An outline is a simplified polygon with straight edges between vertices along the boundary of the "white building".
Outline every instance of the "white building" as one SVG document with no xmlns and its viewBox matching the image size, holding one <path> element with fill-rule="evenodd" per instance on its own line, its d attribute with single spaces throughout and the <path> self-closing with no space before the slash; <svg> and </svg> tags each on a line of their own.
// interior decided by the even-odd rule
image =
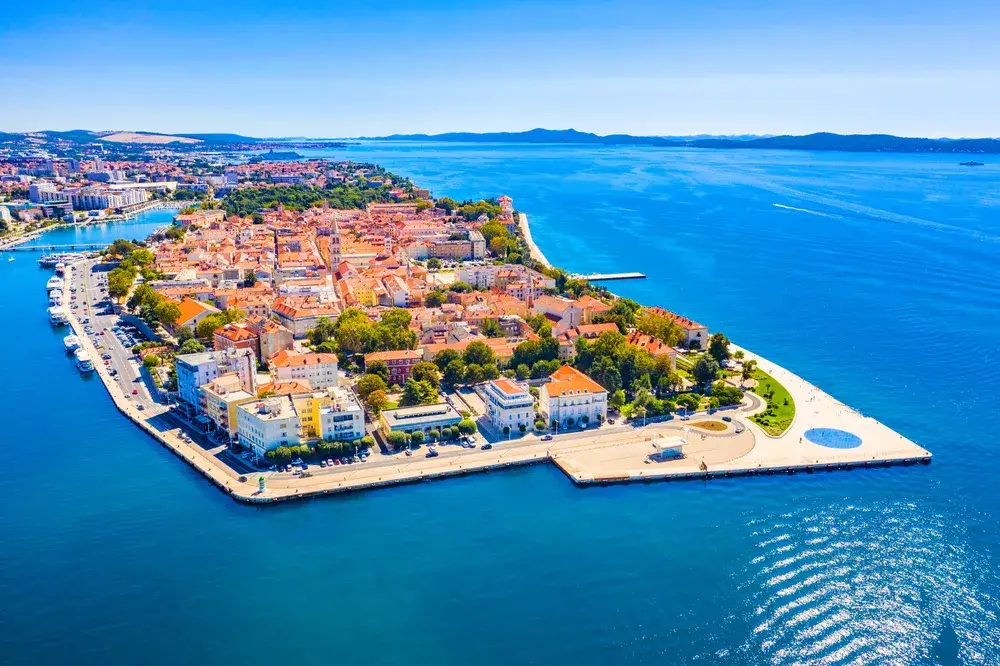
<svg viewBox="0 0 1000 666">
<path fill-rule="evenodd" d="M 180 355 L 176 357 L 176 372 L 179 398 L 197 413 L 201 411 L 203 402 L 199 389 L 224 374 L 234 373 L 239 377 L 242 390 L 255 396 L 257 389 L 256 363 L 253 351 L 249 349 L 232 349 L 221 351 L 209 351 L 192 354 Z"/>
<path fill-rule="evenodd" d="M 586 424 L 595 424 L 605 421 L 607 414 L 607 391 L 585 374 L 570 366 L 564 365 L 551 375 L 550 380 L 539 389 L 539 409 L 548 423 L 555 421 L 562 427 Z"/>
<path fill-rule="evenodd" d="M 301 436 L 305 439 L 317 438 L 329 441 L 351 441 L 365 437 L 364 411 L 354 394 L 339 386 L 333 386 L 325 391 L 294 396 L 293 401 L 299 415 Z"/>
<path fill-rule="evenodd" d="M 479 289 L 489 289 L 496 286 L 504 290 L 508 284 L 531 281 L 536 289 L 554 289 L 556 284 L 554 279 L 520 264 L 491 264 L 480 266 L 465 266 L 456 271 L 456 279 L 467 283 Z"/>
<path fill-rule="evenodd" d="M 29 201 L 33 203 L 46 203 L 51 201 L 64 200 L 68 199 L 68 194 L 61 191 L 56 188 L 54 183 L 47 181 L 40 181 L 36 183 L 32 183 L 29 187 Z"/>
<path fill-rule="evenodd" d="M 336 354 L 326 353 L 299 353 L 292 351 L 282 350 L 268 360 L 268 366 L 270 370 L 273 382 L 307 381 L 313 389 L 324 389 L 336 385 L 339 378 Z"/>
<path fill-rule="evenodd" d="M 486 387 L 486 397 L 487 415 L 491 423 L 501 431 L 506 426 L 512 431 L 516 431 L 522 425 L 527 429 L 531 428 L 534 418 L 534 408 L 533 399 L 527 388 L 507 378 L 500 378 L 489 383 Z"/>
<path fill-rule="evenodd" d="M 263 457 L 266 452 L 284 445 L 296 445 L 300 444 L 299 429 L 299 417 L 290 396 L 280 396 L 243 404 L 237 406 L 237 427 L 240 445 L 251 450 L 259 457 Z"/>
</svg>

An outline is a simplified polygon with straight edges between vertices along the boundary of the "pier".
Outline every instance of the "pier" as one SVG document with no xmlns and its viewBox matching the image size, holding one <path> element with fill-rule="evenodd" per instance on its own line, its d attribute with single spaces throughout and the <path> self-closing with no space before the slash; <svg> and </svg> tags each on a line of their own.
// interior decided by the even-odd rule
<svg viewBox="0 0 1000 666">
<path fill-rule="evenodd" d="M 608 281 L 617 280 L 644 279 L 648 276 L 639 272 L 621 272 L 619 273 L 603 273 L 581 274 L 575 274 L 570 277 L 592 281 Z"/>
<path fill-rule="evenodd" d="M 7 251 L 54 251 L 58 252 L 67 251 L 98 250 L 107 247 L 109 243 L 71 243 L 69 244 L 40 244 L 14 245 L 7 247 L 0 247 L 0 252 Z"/>
</svg>

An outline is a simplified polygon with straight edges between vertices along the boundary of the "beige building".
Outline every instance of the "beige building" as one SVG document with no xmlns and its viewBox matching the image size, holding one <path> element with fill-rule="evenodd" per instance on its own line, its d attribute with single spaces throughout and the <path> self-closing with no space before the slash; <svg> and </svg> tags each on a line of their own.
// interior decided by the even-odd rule
<svg viewBox="0 0 1000 666">
<path fill-rule="evenodd" d="M 232 438 L 237 432 L 237 406 L 256 400 L 256 396 L 244 390 L 239 375 L 235 373 L 230 373 L 219 377 L 200 388 L 202 403 L 202 413 L 212 420 L 218 429 L 225 432 Z"/>
<path fill-rule="evenodd" d="M 554 420 L 561 428 L 575 425 L 596 424 L 603 422 L 607 415 L 607 391 L 585 374 L 570 366 L 564 365 L 550 376 L 550 381 L 539 388 L 539 409 L 549 425 Z"/>
</svg>

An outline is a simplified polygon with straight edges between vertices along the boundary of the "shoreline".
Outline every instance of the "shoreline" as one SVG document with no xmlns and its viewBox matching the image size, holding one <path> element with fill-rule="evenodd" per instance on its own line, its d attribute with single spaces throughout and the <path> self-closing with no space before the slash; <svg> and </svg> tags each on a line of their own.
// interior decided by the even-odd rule
<svg viewBox="0 0 1000 666">
<path fill-rule="evenodd" d="M 543 265 L 548 268 L 552 268 L 552 265 L 538 246 L 533 239 L 531 233 L 527 214 L 518 212 L 518 228 L 522 235 L 529 250 L 529 256 Z"/>
<path fill-rule="evenodd" d="M 767 407 L 760 398 L 748 394 L 740 406 L 642 425 L 604 425 L 557 435 L 554 440 L 544 441 L 535 433 L 494 443 L 494 450 L 453 450 L 445 445 L 441 457 L 378 455 L 373 463 L 347 468 L 318 469 L 303 477 L 271 470 L 241 474 L 216 456 L 220 449 L 206 449 L 180 438 L 181 426 L 167 427 L 159 417 L 170 410 L 166 407 L 139 411 L 102 364 L 95 364 L 95 369 L 117 409 L 135 425 L 187 463 L 235 501 L 251 504 L 265 504 L 380 488 L 548 462 L 553 464 L 578 486 L 804 472 L 931 462 L 931 453 L 872 418 L 863 416 L 793 373 L 749 351 L 742 350 L 787 389 L 797 404 L 794 422 L 778 437 L 766 434 L 750 417 Z M 835 427 L 857 433 L 863 443 L 852 449 L 829 448 L 806 441 L 806 429 Z M 651 460 L 657 440 L 674 439 L 685 438 L 682 458 Z M 519 213 L 518 226 L 534 260 L 552 266 L 531 237 L 526 214 Z M 71 310 L 67 316 L 70 327 L 94 358 L 101 356 Z M 705 420 L 723 424 L 724 432 L 706 432 L 696 426 Z M 64 290 L 67 298 L 71 275 L 80 269 L 80 261 L 68 266 Z"/>
</svg>

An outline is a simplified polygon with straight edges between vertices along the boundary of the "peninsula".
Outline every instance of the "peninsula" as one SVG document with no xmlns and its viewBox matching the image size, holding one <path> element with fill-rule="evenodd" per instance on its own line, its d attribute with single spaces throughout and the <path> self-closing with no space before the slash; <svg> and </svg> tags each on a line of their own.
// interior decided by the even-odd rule
<svg viewBox="0 0 1000 666">
<path fill-rule="evenodd" d="M 49 282 L 52 325 L 72 327 L 65 346 L 75 350 L 80 371 L 96 371 L 120 412 L 237 500 L 266 503 L 551 461 L 577 485 L 833 469 L 930 461 L 930 453 L 870 417 L 858 413 L 782 367 L 732 343 L 726 335 L 661 306 L 618 297 L 599 284 L 551 265 L 531 238 L 528 217 L 509 196 L 463 201 L 438 196 L 375 164 L 322 160 L 230 161 L 207 168 L 184 155 L 164 164 L 161 150 L 154 159 L 117 161 L 82 156 L 76 164 L 56 157 L 24 171 L 67 173 L 56 180 L 39 173 L 30 179 L 29 206 L 66 200 L 71 208 L 117 192 L 101 185 L 100 173 L 120 174 L 133 183 L 158 183 L 142 196 L 179 209 L 172 225 L 137 243 L 121 239 L 99 253 L 51 261 L 65 276 Z M 0 168 L 22 169 L 24 160 Z"/>
</svg>

